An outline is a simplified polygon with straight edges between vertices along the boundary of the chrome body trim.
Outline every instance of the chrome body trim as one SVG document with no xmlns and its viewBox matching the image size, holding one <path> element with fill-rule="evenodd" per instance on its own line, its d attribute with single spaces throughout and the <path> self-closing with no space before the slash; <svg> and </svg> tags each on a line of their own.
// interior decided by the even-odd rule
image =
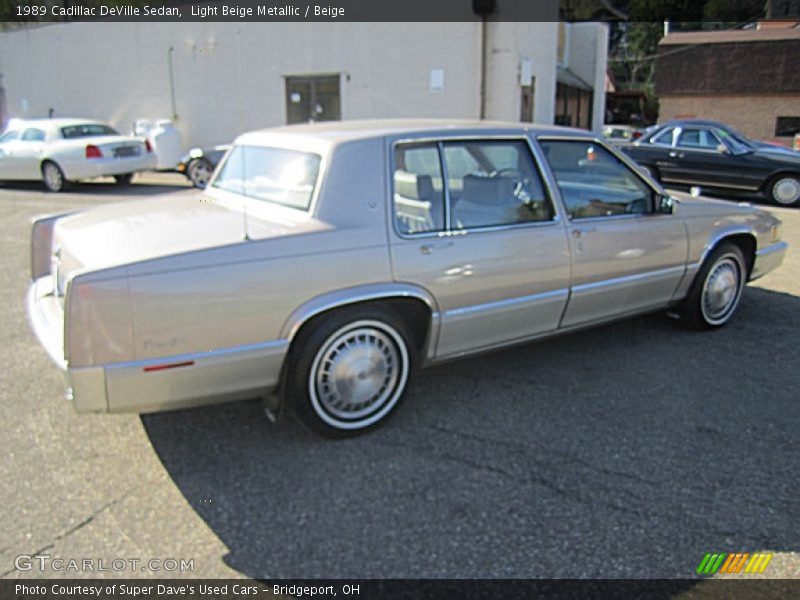
<svg viewBox="0 0 800 600">
<path fill-rule="evenodd" d="M 760 186 L 746 186 L 715 182 L 709 182 L 698 180 L 687 180 L 678 178 L 662 176 L 662 180 L 666 182 L 678 183 L 686 185 L 703 186 L 717 188 L 723 188 L 738 189 L 750 191 L 756 191 L 760 189 Z"/>
<path fill-rule="evenodd" d="M 702 265 L 708 256 L 718 244 L 726 238 L 736 235 L 748 235 L 752 236 L 754 241 L 757 241 L 757 235 L 750 228 L 744 227 L 733 227 L 731 228 L 726 228 L 718 232 L 708 239 L 698 263 Z"/>
<path fill-rule="evenodd" d="M 571 288 L 572 292 L 576 293 L 603 288 L 608 286 L 623 285 L 634 282 L 671 275 L 679 273 L 683 273 L 687 268 L 683 265 L 672 267 L 641 273 L 594 282 L 575 286 Z"/>
<path fill-rule="evenodd" d="M 779 267 L 782 263 L 785 257 L 789 245 L 783 241 L 779 241 L 761 249 L 757 250 L 753 267 L 750 276 L 751 281 L 756 279 Z"/>
<path fill-rule="evenodd" d="M 281 328 L 281 338 L 291 343 L 301 326 L 310 319 L 325 312 L 354 304 L 376 300 L 385 300 L 395 298 L 411 298 L 419 300 L 425 303 L 431 311 L 431 323 L 425 356 L 432 359 L 438 337 L 440 318 L 440 313 L 437 303 L 432 294 L 423 288 L 413 284 L 401 282 L 388 282 L 379 284 L 375 284 L 340 290 L 311 299 L 293 311 Z"/>
<path fill-rule="evenodd" d="M 110 364 L 105 367 L 107 371 L 113 371 L 123 369 L 134 369 L 138 368 L 143 369 L 147 367 L 168 363 L 175 363 L 208 359 L 220 358 L 241 353 L 246 353 L 262 351 L 270 351 L 276 349 L 288 347 L 289 341 L 284 339 L 260 343 L 244 345 L 236 347 L 215 349 L 204 352 L 200 352 L 172 355 L 156 358 L 140 360 L 126 361 Z"/>
<path fill-rule="evenodd" d="M 150 412 L 183 408 L 224 401 L 264 395 L 278 385 L 284 360 L 289 346 L 288 340 L 274 340 L 268 342 L 218 349 L 203 353 L 182 354 L 144 361 L 132 361 L 110 365 L 105 368 L 105 377 L 109 412 Z M 190 364 L 176 368 L 145 372 L 145 366 L 183 362 Z"/>
<path fill-rule="evenodd" d="M 788 244 L 784 241 L 779 241 L 768 246 L 757 250 L 755 255 L 758 257 L 762 257 L 767 256 L 774 253 L 784 253 L 788 248 Z"/>
<path fill-rule="evenodd" d="M 488 311 L 497 311 L 522 304 L 533 303 L 549 299 L 566 297 L 569 293 L 569 289 L 564 288 L 547 292 L 511 298 L 503 300 L 468 306 L 447 310 L 444 314 L 445 318 L 457 318 L 477 312 Z"/>
</svg>

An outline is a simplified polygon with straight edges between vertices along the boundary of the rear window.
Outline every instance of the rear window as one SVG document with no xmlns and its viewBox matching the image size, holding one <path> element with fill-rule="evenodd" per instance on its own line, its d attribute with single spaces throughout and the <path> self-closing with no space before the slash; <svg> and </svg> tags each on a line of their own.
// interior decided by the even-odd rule
<svg viewBox="0 0 800 600">
<path fill-rule="evenodd" d="M 4 143 L 14 141 L 20 138 L 20 132 L 16 130 L 11 130 L 13 131 L 8 131 L 3 134 L 0 138 L 0 143 Z"/>
<path fill-rule="evenodd" d="M 103 124 L 87 123 L 68 126 L 61 128 L 61 134 L 64 139 L 72 139 L 84 137 L 111 135 L 118 135 L 118 132 L 109 126 Z"/>
<path fill-rule="evenodd" d="M 231 150 L 212 186 L 218 188 L 252 198 L 302 210 L 309 209 L 319 173 L 321 160 L 319 155 L 292 150 L 268 147 L 239 145 Z"/>
</svg>

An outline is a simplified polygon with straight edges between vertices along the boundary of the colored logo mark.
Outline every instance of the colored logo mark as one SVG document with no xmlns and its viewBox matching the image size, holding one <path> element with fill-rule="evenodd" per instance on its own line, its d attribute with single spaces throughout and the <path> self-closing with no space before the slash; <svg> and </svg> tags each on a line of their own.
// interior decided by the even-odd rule
<svg viewBox="0 0 800 600">
<path fill-rule="evenodd" d="M 748 573 L 763 573 L 774 555 L 770 553 L 707 553 L 697 568 L 696 573 L 702 575 Z"/>
</svg>

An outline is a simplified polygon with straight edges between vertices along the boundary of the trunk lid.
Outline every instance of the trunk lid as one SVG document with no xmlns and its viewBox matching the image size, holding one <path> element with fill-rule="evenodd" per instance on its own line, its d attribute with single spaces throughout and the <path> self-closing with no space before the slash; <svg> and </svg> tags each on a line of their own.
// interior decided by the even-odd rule
<svg viewBox="0 0 800 600">
<path fill-rule="evenodd" d="M 244 240 L 244 216 L 242 211 L 211 200 L 202 194 L 192 194 L 184 196 L 157 197 L 141 201 L 134 201 L 105 205 L 60 219 L 55 223 L 53 239 L 53 252 L 58 255 L 60 278 L 66 279 L 71 272 L 78 270 L 97 270 L 170 255 L 240 242 Z"/>
</svg>

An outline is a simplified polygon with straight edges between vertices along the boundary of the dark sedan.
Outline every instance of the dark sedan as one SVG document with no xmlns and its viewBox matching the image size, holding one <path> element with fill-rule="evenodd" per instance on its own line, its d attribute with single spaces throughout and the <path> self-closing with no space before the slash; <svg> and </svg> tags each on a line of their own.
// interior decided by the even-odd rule
<svg viewBox="0 0 800 600">
<path fill-rule="evenodd" d="M 760 196 L 782 206 L 796 206 L 800 201 L 800 153 L 771 149 L 765 144 L 749 140 L 723 124 L 711 121 L 684 120 L 667 122 L 639 140 L 621 148 L 658 180 L 667 185 L 701 186 L 706 192 L 736 193 Z"/>
<path fill-rule="evenodd" d="M 194 148 L 186 155 L 181 160 L 176 167 L 176 170 L 184 174 L 194 186 L 201 189 L 205 188 L 218 163 L 222 160 L 230 145 L 220 145 L 212 148 Z"/>
</svg>

